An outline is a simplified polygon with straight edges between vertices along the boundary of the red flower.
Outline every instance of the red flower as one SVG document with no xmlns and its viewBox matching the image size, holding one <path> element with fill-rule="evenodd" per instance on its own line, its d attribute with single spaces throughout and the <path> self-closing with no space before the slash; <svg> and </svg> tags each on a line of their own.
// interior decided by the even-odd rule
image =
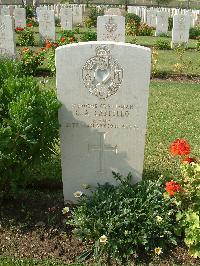
<svg viewBox="0 0 200 266">
<path fill-rule="evenodd" d="M 18 27 L 17 26 L 15 30 L 18 31 L 23 31 L 24 29 L 25 28 Z"/>
<path fill-rule="evenodd" d="M 32 27 L 34 25 L 32 23 L 28 23 L 27 26 L 28 27 Z"/>
<path fill-rule="evenodd" d="M 193 162 L 195 163 L 196 161 L 196 159 L 191 157 L 187 157 L 183 159 L 182 162 L 184 164 L 189 164 Z"/>
<path fill-rule="evenodd" d="M 66 39 L 63 37 L 59 40 L 63 43 L 64 43 Z"/>
<path fill-rule="evenodd" d="M 51 48 L 52 46 L 52 44 L 50 43 L 46 43 L 46 47 L 45 45 L 46 48 Z"/>
<path fill-rule="evenodd" d="M 173 195 L 174 197 L 175 192 L 180 192 L 181 188 L 181 186 L 176 182 L 172 180 L 171 181 L 166 183 L 166 190 L 172 198 Z"/>
<path fill-rule="evenodd" d="M 186 140 L 182 139 L 177 139 L 171 144 L 170 149 L 172 155 L 181 155 L 179 156 L 188 155 L 190 152 L 190 146 Z"/>
</svg>

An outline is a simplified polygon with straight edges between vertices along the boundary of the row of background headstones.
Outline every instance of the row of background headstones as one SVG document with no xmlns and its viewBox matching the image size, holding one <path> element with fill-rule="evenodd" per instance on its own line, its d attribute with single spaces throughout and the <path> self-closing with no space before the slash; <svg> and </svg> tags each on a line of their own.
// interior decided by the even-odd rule
<svg viewBox="0 0 200 266">
<path fill-rule="evenodd" d="M 155 27 L 156 25 L 156 17 L 158 12 L 163 12 L 167 13 L 169 17 L 173 17 L 174 15 L 183 14 L 189 14 L 190 18 L 190 26 L 193 27 L 198 19 L 200 20 L 200 10 L 188 10 L 184 9 L 166 8 L 152 8 L 140 7 L 128 6 L 128 12 L 130 13 L 134 13 L 140 17 L 141 17 L 142 22 L 149 24 L 149 26 L 151 26 Z"/>
<path fill-rule="evenodd" d="M 26 13 L 25 8 L 20 8 L 20 6 L 1 6 L 0 9 L 0 55 L 15 56 L 16 52 L 15 32 L 14 29 L 18 27 L 22 28 L 26 28 Z M 54 9 L 50 9 L 46 6 L 40 7 L 36 10 L 39 25 L 39 31 L 41 39 L 46 40 L 55 40 L 55 14 Z M 84 10 L 83 5 L 72 5 L 71 7 L 63 9 L 62 25 L 63 29 L 72 29 L 72 23 L 76 24 L 80 23 L 81 24 L 83 20 L 83 12 Z"/>
<path fill-rule="evenodd" d="M 168 13 L 168 17 L 172 17 L 177 14 L 184 14 L 188 13 L 190 15 L 191 19 L 190 26 L 193 27 L 198 19 L 198 15 L 200 15 L 200 10 L 188 10 L 184 9 L 168 8 L 161 7 L 159 8 L 155 8 L 153 7 L 149 8 L 142 6 L 128 6 L 128 12 L 130 13 L 134 13 L 139 16 L 141 17 L 142 22 L 146 23 L 150 26 L 156 27 L 156 16 L 158 11 L 162 11 Z M 83 15 L 83 13 L 85 13 L 86 8 L 86 4 L 78 5 L 72 5 L 59 4 L 55 5 L 42 5 L 38 8 L 44 8 L 50 10 L 54 10 L 55 12 L 55 16 L 60 19 L 61 15 L 60 13 L 62 8 L 72 8 L 72 10 L 74 17 Z M 7 15 L 13 15 L 15 6 L 2 6 L 4 5 L 0 6 L 0 14 Z M 102 8 L 102 7 L 106 10 L 110 8 L 108 5 L 103 5 L 105 6 L 97 6 L 97 8 Z M 123 8 L 123 6 L 120 7 Z M 80 19 L 77 20 L 80 21 Z"/>
<path fill-rule="evenodd" d="M 98 18 L 97 29 L 97 40 L 105 40 L 121 42 L 125 42 L 125 20 L 123 16 L 111 16 L 107 15 Z M 39 32 L 42 39 L 55 40 L 55 15 L 54 10 L 50 10 L 46 7 L 38 7 L 39 28 Z M 185 14 L 180 14 L 174 15 L 172 35 L 172 43 L 187 43 L 189 38 L 190 18 L 189 14 L 187 13 Z M 14 28 L 13 27 L 12 17 L 2 15 L 0 21 L 0 47 L 9 50 L 11 54 L 15 54 Z M 163 33 L 166 33 L 168 29 L 168 13 L 163 11 L 158 11 L 156 18 L 156 34 L 157 36 Z M 70 15 L 70 27 L 72 28 L 72 17 L 73 12 L 72 8 L 64 8 L 62 7 L 61 11 L 65 16 L 64 22 L 69 21 L 68 15 Z M 79 7 L 78 17 L 80 20 L 76 19 L 76 23 L 82 23 L 82 6 L 76 6 L 76 11 Z M 14 14 L 17 10 L 24 11 L 25 13 L 25 9 L 16 7 Z M 7 43 L 12 44 L 9 49 Z M 22 16 L 16 16 L 22 19 Z M 67 11 L 71 10 L 71 12 Z"/>
</svg>

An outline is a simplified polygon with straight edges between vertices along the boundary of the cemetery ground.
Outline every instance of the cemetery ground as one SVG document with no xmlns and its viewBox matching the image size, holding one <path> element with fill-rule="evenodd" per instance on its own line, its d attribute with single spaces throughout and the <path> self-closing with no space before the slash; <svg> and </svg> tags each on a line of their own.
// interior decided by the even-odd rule
<svg viewBox="0 0 200 266">
<path fill-rule="evenodd" d="M 20 189 L 16 191 L 13 199 L 9 197 L 1 201 L 0 212 L 1 217 L 0 226 L 0 265 L 22 266 L 27 265 L 71 265 L 75 266 L 88 264 L 95 265 L 95 261 L 89 260 L 82 263 L 75 263 L 75 259 L 84 251 L 90 248 L 90 244 L 84 244 L 75 239 L 72 235 L 72 226 L 66 225 L 67 215 L 62 215 L 63 203 L 63 198 L 60 159 L 59 149 L 57 145 L 54 156 L 50 160 L 26 173 L 25 189 L 23 187 L 23 181 Z M 176 51 L 169 49 L 170 37 L 138 36 L 128 36 L 127 41 L 154 48 L 154 57 L 152 61 L 152 77 L 151 81 L 148 114 L 148 127 L 146 141 L 144 169 L 143 179 L 157 180 L 161 175 L 173 178 L 178 172 L 179 161 L 169 154 L 169 144 L 176 138 L 184 138 L 188 140 L 196 157 L 200 157 L 200 122 L 199 118 L 200 108 L 199 100 L 200 96 L 200 53 L 196 48 L 197 40 L 190 40 L 187 51 Z M 135 265 L 200 265 L 200 260 L 190 257 L 184 244 L 180 243 L 178 247 L 173 247 L 160 256 L 153 257 L 149 254 L 141 254 L 135 261 Z M 35 75 L 42 90 L 56 90 L 55 77 L 48 68 L 48 50 L 44 62 Z M 35 48 L 28 47 L 36 51 L 40 48 L 39 41 L 38 28 L 34 26 Z M 158 38 L 167 42 L 163 50 L 156 48 Z M 75 37 L 79 38 L 89 29 L 80 27 L 80 34 L 76 33 Z M 17 46 L 18 53 L 25 48 Z M 57 26 L 57 37 L 61 29 Z"/>
</svg>

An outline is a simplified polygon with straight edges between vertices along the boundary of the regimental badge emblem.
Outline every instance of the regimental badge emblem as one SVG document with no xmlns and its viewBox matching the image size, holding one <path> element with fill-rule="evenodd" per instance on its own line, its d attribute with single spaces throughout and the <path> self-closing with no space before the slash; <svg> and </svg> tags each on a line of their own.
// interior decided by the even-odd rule
<svg viewBox="0 0 200 266">
<path fill-rule="evenodd" d="M 113 22 L 115 21 L 113 19 L 111 16 L 108 21 L 105 25 L 106 30 L 110 33 L 112 33 L 116 31 L 117 29 L 117 24 Z"/>
<path fill-rule="evenodd" d="M 105 100 L 111 96 L 116 94 L 120 87 L 123 79 L 123 70 L 116 59 L 113 58 L 110 53 L 110 49 L 106 46 L 100 46 L 96 48 L 96 56 L 93 57 L 87 60 L 85 64 L 82 69 L 82 76 L 85 87 L 88 89 L 90 94 L 97 96 L 101 100 Z"/>
</svg>

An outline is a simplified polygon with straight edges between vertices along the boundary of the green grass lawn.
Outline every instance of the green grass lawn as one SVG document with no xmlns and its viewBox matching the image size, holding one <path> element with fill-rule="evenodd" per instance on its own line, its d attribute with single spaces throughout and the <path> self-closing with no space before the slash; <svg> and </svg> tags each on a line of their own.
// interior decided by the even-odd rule
<svg viewBox="0 0 200 266">
<path fill-rule="evenodd" d="M 66 264 L 58 261 L 42 260 L 24 259 L 17 259 L 4 257 L 0 257 L 0 266 L 67 266 L 81 266 L 84 264 Z"/>
<path fill-rule="evenodd" d="M 174 72 L 174 64 L 179 63 L 180 63 L 179 58 L 179 57 L 176 51 L 172 50 L 159 50 L 158 53 L 158 71 L 161 72 L 166 72 L 169 74 L 173 74 Z M 182 74 L 189 75 L 200 75 L 200 52 L 198 51 L 194 51 L 186 50 L 183 56 L 183 61 L 182 63 L 184 67 L 183 72 Z"/>
<path fill-rule="evenodd" d="M 179 161 L 169 155 L 169 145 L 175 138 L 184 138 L 188 140 L 192 147 L 192 154 L 200 158 L 200 122 L 199 118 L 200 110 L 200 88 L 199 84 L 168 82 L 162 82 L 152 81 L 150 88 L 149 106 L 148 115 L 148 125 L 145 154 L 144 173 L 145 178 L 154 178 L 161 174 L 167 174 L 173 176 L 173 174 L 177 173 L 177 166 Z"/>
<path fill-rule="evenodd" d="M 136 36 L 137 44 L 140 45 L 145 46 L 149 46 L 151 47 L 156 45 L 158 39 L 165 40 L 163 41 L 168 41 L 170 44 L 171 40 L 171 32 L 168 32 L 168 36 L 170 37 L 163 37 L 147 36 Z M 196 46 L 197 41 L 192 39 L 189 39 L 188 48 L 195 48 Z M 131 36 L 126 36 L 126 42 L 130 42 L 132 38 Z"/>
</svg>

